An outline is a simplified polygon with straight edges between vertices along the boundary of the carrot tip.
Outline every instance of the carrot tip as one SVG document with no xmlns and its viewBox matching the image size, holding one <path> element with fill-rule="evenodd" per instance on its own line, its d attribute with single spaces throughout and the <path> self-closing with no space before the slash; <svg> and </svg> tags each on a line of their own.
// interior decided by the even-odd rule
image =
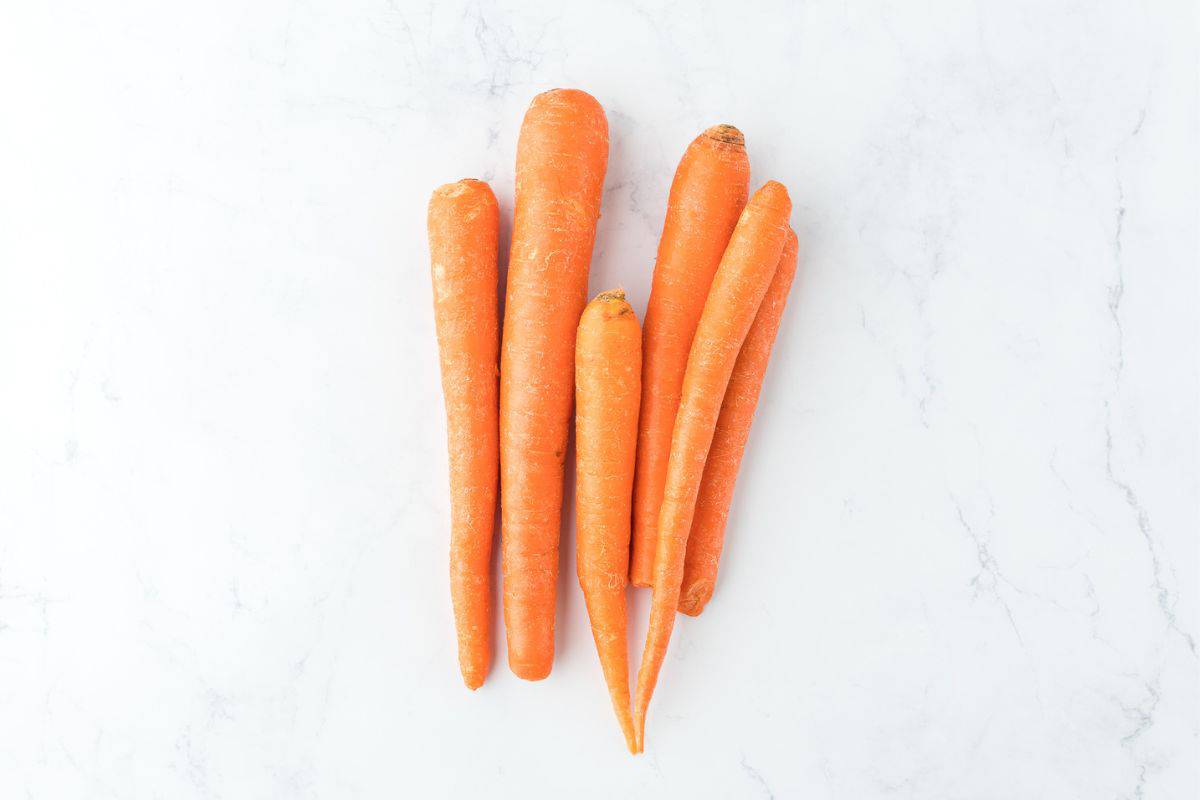
<svg viewBox="0 0 1200 800">
<path fill-rule="evenodd" d="M 490 186 L 484 181 L 474 178 L 463 178 L 456 181 L 444 184 L 435 189 L 434 194 L 439 195 L 453 197 L 482 188 L 486 188 L 490 190 Z"/>
<path fill-rule="evenodd" d="M 439 186 L 432 192 L 429 204 L 430 220 L 436 214 L 442 216 L 448 215 L 455 217 L 472 216 L 481 210 L 495 209 L 497 205 L 494 193 L 487 182 L 471 178 L 466 178 Z"/>
<path fill-rule="evenodd" d="M 633 309 L 627 301 L 623 289 L 618 289 L 602 292 L 595 296 L 585 309 L 584 314 L 585 318 L 595 314 L 600 314 L 602 318 L 607 320 L 633 314 Z M 581 328 L 585 325 L 581 321 Z"/>
<path fill-rule="evenodd" d="M 510 670 L 520 679 L 533 682 L 543 680 L 548 677 L 551 671 L 550 665 L 525 665 L 515 664 L 510 661 Z"/>
<path fill-rule="evenodd" d="M 686 588 L 680 598 L 678 605 L 678 611 L 686 615 L 695 617 L 699 615 L 711 598 L 714 587 L 710 581 L 702 580 L 697 582 Z"/>
<path fill-rule="evenodd" d="M 734 126 L 727 124 L 719 124 L 709 128 L 704 132 L 708 137 L 723 143 L 737 146 L 744 147 L 745 143 L 744 136 L 740 130 Z"/>
<path fill-rule="evenodd" d="M 589 93 L 581 89 L 558 87 L 542 92 L 535 96 L 531 105 L 550 100 L 562 100 L 566 102 L 579 102 L 593 105 L 597 108 L 601 108 L 599 102 Z"/>
<path fill-rule="evenodd" d="M 594 300 L 625 300 L 626 296 L 623 288 L 618 288 L 618 289 L 606 291 L 597 294 Z"/>
</svg>

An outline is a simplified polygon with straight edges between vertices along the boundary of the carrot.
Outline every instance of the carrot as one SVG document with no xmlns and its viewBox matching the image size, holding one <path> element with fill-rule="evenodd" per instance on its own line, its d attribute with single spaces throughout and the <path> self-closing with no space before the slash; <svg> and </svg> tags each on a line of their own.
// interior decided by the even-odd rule
<svg viewBox="0 0 1200 800">
<path fill-rule="evenodd" d="M 725 391 L 738 355 L 780 259 L 787 235 L 791 203 L 785 186 L 771 180 L 756 192 L 742 213 L 715 276 L 691 346 L 673 436 L 660 519 L 649 628 L 639 671 L 633 713 L 639 747 L 644 743 L 645 716 L 666 653 L 678 605 L 688 536 L 704 467 Z"/>
<path fill-rule="evenodd" d="M 689 348 L 715 272 L 748 196 L 749 163 L 741 131 L 731 125 L 717 125 L 706 130 L 689 145 L 676 171 L 670 191 L 645 320 L 643 356 L 642 399 L 634 496 L 634 520 L 630 579 L 635 586 L 651 586 L 657 543 L 657 525 L 666 477 L 672 435 Z"/>
<path fill-rule="evenodd" d="M 699 615 L 712 595 L 722 548 L 726 523 L 738 471 L 753 419 L 768 361 L 796 270 L 798 244 L 796 234 L 789 229 L 781 258 L 770 285 L 739 353 L 725 393 L 715 431 L 705 464 L 687 545 L 679 611 L 694 616 Z"/>
<path fill-rule="evenodd" d="M 549 675 L 554 653 L 554 619 L 564 462 L 573 397 L 574 333 L 586 301 L 588 274 L 608 153 L 608 131 L 604 112 L 595 99 L 582 91 L 558 89 L 535 96 L 523 122 L 518 142 L 514 220 L 508 276 L 501 359 L 500 418 L 503 602 L 510 669 L 519 677 L 536 681 Z"/>
<path fill-rule="evenodd" d="M 499 465 L 497 364 L 499 347 L 498 297 L 498 204 L 487 182 L 466 179 L 435 189 L 428 207 L 428 222 L 435 314 L 447 422 L 451 499 L 450 573 L 452 602 L 457 632 L 460 669 L 466 686 L 473 690 L 482 684 L 490 667 L 490 568 Z"/>
<path fill-rule="evenodd" d="M 591 623 L 592 631 L 611 701 L 631 753 L 637 753 L 631 714 L 626 635 L 626 591 L 630 536 L 630 520 L 640 395 L 641 365 L 641 330 L 623 291 L 602 292 L 586 306 L 578 328 L 575 359 L 576 403 L 576 460 L 577 572 Z"/>
</svg>

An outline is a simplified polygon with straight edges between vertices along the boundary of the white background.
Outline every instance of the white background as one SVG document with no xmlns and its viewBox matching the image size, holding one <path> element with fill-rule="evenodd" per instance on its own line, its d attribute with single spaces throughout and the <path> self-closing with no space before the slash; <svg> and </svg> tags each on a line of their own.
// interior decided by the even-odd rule
<svg viewBox="0 0 1200 800">
<path fill-rule="evenodd" d="M 1163 2 L 408 3 L 397 0 L 182 3 L 8 2 L 0 22 L 0 798 L 778 797 L 815 798 L 1195 798 L 1197 787 L 1197 35 L 1191 4 Z M 791 187 L 803 258 L 743 468 L 717 594 L 703 618 L 680 620 L 652 709 L 645 756 L 628 757 L 608 705 L 573 571 L 572 528 L 564 536 L 558 661 L 547 682 L 520 683 L 502 663 L 474 695 L 459 684 L 448 598 L 446 461 L 424 228 L 428 192 L 463 175 L 489 178 L 509 215 L 515 140 L 529 98 L 554 85 L 587 88 L 605 105 L 611 128 L 611 159 L 591 281 L 593 292 L 623 284 L 642 313 L 669 182 L 683 147 L 705 126 L 729 121 L 746 131 L 755 185 L 774 177 Z M 632 649 L 640 651 L 646 595 L 637 594 Z"/>
</svg>

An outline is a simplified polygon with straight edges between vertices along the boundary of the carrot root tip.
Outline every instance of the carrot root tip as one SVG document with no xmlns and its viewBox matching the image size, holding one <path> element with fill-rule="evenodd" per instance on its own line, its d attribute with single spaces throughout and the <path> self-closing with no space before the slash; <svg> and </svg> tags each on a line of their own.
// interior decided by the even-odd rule
<svg viewBox="0 0 1200 800">
<path fill-rule="evenodd" d="M 745 143 L 744 136 L 740 130 L 733 125 L 725 124 L 721 124 L 710 127 L 705 132 L 707 136 L 722 143 L 744 147 Z"/>
<path fill-rule="evenodd" d="M 691 586 L 686 588 L 678 603 L 678 610 L 683 614 L 694 617 L 699 615 L 710 600 L 713 592 L 713 584 L 709 581 L 699 581 Z"/>
<path fill-rule="evenodd" d="M 510 662 L 510 669 L 516 677 L 528 681 L 541 681 L 548 677 L 551 671 L 550 666 L 536 665 L 524 665 L 514 664 Z"/>
</svg>

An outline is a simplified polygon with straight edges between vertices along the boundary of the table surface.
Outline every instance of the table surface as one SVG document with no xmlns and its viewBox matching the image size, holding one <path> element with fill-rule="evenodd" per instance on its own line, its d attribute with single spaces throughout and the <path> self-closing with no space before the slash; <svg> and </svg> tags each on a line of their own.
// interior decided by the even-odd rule
<svg viewBox="0 0 1200 800">
<path fill-rule="evenodd" d="M 1188 3 L 750 3 L 354 2 L 69 3 L 10 8 L 0 35 L 0 377 L 0 796 L 16 798 L 753 797 L 853 798 L 1194 798 L 1197 787 L 1197 32 Z M 626 755 L 608 704 L 573 568 L 573 520 L 564 522 L 556 665 L 548 681 L 524 684 L 498 662 L 482 690 L 466 692 L 457 675 L 448 595 L 446 454 L 424 227 L 431 188 L 466 175 L 491 180 L 509 226 L 517 129 L 531 96 L 554 85 L 587 88 L 606 107 L 611 151 L 590 290 L 623 286 L 643 313 L 669 183 L 682 149 L 703 127 L 729 121 L 746 131 L 755 186 L 772 177 L 790 186 L 802 260 L 740 476 L 716 598 L 701 619 L 680 618 L 654 701 L 644 757 Z M 633 592 L 631 649 L 639 652 L 648 598 Z"/>
</svg>

